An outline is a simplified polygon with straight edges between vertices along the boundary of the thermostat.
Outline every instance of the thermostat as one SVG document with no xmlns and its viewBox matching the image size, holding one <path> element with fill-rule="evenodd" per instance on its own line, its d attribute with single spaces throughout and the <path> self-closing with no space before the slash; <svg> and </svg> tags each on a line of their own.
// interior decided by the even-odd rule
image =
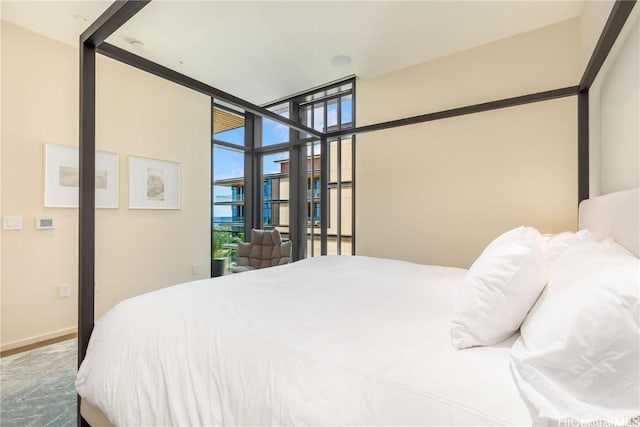
<svg viewBox="0 0 640 427">
<path fill-rule="evenodd" d="M 54 221 L 52 217 L 36 217 L 36 229 L 53 229 L 55 228 L 54 223 Z"/>
</svg>

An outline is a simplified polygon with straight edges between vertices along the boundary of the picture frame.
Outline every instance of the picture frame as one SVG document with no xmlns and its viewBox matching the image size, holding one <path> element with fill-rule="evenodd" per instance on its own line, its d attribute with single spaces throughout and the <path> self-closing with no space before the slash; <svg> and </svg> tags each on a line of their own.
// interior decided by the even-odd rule
<svg viewBox="0 0 640 427">
<path fill-rule="evenodd" d="M 154 209 L 177 210 L 181 209 L 181 164 L 177 162 L 133 156 L 128 156 L 129 170 L 129 209 Z"/>
<path fill-rule="evenodd" d="M 44 201 L 44 207 L 63 208 L 78 208 L 79 200 L 79 147 L 55 144 L 45 144 Z M 96 208 L 118 209 L 119 205 L 119 154 L 103 151 L 96 151 L 96 177 L 95 204 Z"/>
</svg>

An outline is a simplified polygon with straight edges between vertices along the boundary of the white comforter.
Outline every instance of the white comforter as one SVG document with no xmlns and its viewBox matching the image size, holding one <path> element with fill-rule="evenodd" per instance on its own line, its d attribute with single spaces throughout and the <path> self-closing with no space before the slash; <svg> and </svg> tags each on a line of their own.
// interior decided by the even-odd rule
<svg viewBox="0 0 640 427">
<path fill-rule="evenodd" d="M 284 266 L 182 284 L 123 301 L 96 322 L 89 348 L 76 380 L 77 393 L 104 412 L 115 425 L 224 425 L 415 424 L 427 425 L 530 424 L 530 418 L 509 374 L 508 350 L 513 339 L 497 346 L 456 351 L 450 346 L 449 337 L 452 300 L 465 270 L 362 257 L 319 257 Z"/>
</svg>

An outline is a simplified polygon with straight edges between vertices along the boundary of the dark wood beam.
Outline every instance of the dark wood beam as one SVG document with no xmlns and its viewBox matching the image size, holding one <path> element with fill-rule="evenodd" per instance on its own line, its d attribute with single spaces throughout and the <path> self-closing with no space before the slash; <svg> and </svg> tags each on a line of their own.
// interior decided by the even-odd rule
<svg viewBox="0 0 640 427">
<path fill-rule="evenodd" d="M 271 111 L 199 81 L 122 49 L 107 43 L 104 43 L 97 47 L 97 52 L 101 54 L 129 65 L 186 87 L 214 98 L 219 99 L 242 109 L 253 114 L 278 122 L 298 131 L 310 134 L 320 138 L 324 133 L 311 128 L 279 115 Z"/>
<path fill-rule="evenodd" d="M 578 93 L 578 202 L 589 198 L 590 194 L 589 185 L 589 98 L 588 89 L 584 89 Z"/>
<path fill-rule="evenodd" d="M 85 357 L 94 324 L 95 276 L 95 124 L 96 120 L 95 107 L 95 97 L 96 93 L 95 80 L 96 75 L 95 60 L 95 48 L 89 43 L 80 43 L 80 53 L 79 124 L 79 226 L 78 267 L 78 368 Z M 78 426 L 84 426 L 87 422 L 80 416 L 80 398 L 78 395 L 77 416 Z"/>
<path fill-rule="evenodd" d="M 139 11 L 148 4 L 151 0 L 117 0 L 98 17 L 80 36 L 80 42 L 89 44 L 95 47 L 100 45 L 112 34 Z"/>
<path fill-rule="evenodd" d="M 589 61 L 579 84 L 580 90 L 589 89 L 593 83 L 596 77 L 627 20 L 636 3 L 636 0 L 617 0 L 613 6 L 607 21 Z"/>
<path fill-rule="evenodd" d="M 352 135 L 410 125 L 476 113 L 515 106 L 560 98 L 576 95 L 578 92 L 578 85 L 562 88 L 494 101 L 462 107 L 400 119 L 369 125 L 327 133 L 326 135 L 328 139 L 344 136 Z"/>
<path fill-rule="evenodd" d="M 93 327 L 94 317 L 94 282 L 95 260 L 95 125 L 96 121 L 95 110 L 95 79 L 96 75 L 95 58 L 95 48 L 87 43 L 82 43 L 80 49 L 80 82 L 79 161 L 79 233 L 78 330 L 79 341 L 78 354 L 78 365 L 84 358 Z"/>
</svg>

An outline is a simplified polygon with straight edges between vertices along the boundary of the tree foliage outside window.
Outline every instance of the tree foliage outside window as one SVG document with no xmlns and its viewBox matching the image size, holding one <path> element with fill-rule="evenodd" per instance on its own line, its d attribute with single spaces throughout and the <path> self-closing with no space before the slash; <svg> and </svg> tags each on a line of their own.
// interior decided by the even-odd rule
<svg viewBox="0 0 640 427">
<path fill-rule="evenodd" d="M 212 231 L 212 250 L 213 258 L 224 258 L 231 257 L 233 262 L 236 255 L 236 245 L 240 242 L 244 242 L 244 232 L 240 232 L 232 230 L 232 225 L 217 224 Z"/>
</svg>

